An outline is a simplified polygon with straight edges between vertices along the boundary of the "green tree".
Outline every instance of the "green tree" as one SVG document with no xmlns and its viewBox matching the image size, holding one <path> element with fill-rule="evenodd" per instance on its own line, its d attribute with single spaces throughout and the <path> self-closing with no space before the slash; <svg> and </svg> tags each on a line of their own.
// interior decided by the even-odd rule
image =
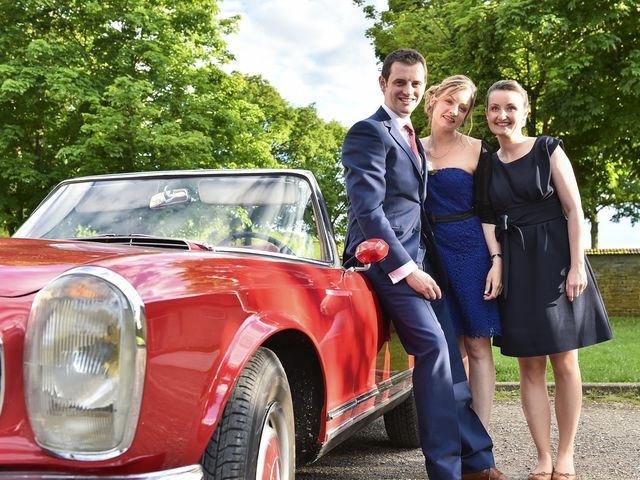
<svg viewBox="0 0 640 480">
<path fill-rule="evenodd" d="M 427 58 L 432 84 L 451 74 L 460 73 L 470 75 L 483 93 L 497 78 L 517 79 L 529 92 L 531 107 L 528 125 L 528 135 L 547 133 L 562 138 L 577 175 L 586 215 L 592 226 L 592 246 L 597 247 L 597 212 L 606 206 L 614 207 L 620 216 L 628 216 L 634 221 L 640 220 L 638 208 L 640 177 L 639 127 L 634 118 L 640 103 L 640 52 L 638 39 L 637 18 L 640 8 L 638 0 L 596 2 L 592 0 L 563 1 L 559 0 L 436 0 L 426 1 L 390 0 L 388 11 L 378 12 L 365 0 L 355 0 L 376 23 L 368 32 L 381 59 L 394 48 L 409 46 L 420 50 Z M 489 138 L 488 129 L 484 126 L 474 133 Z M 478 106 L 477 114 L 481 114 L 482 106 Z"/>
<path fill-rule="evenodd" d="M 53 184 L 63 178 L 80 174 L 150 169 L 182 165 L 185 158 L 203 162 L 211 143 L 199 128 L 193 128 L 197 121 L 190 109 L 199 80 L 216 75 L 224 77 L 215 65 L 229 57 L 220 36 L 232 28 L 233 21 L 215 19 L 217 7 L 213 0 L 147 2 L 142 0 L 55 2 L 44 0 L 28 0 L 17 2 L 2 0 L 0 52 L 0 108 L 3 120 L 0 129 L 0 167 L 3 172 L 0 202 L 2 221 L 10 232 L 20 225 L 33 206 Z"/>
<path fill-rule="evenodd" d="M 333 229 L 341 239 L 346 231 L 346 210 L 347 206 L 346 193 L 342 176 L 341 151 L 346 129 L 335 121 L 327 123 L 319 119 L 314 106 L 296 109 L 291 135 L 287 143 L 283 145 L 277 155 L 283 164 L 293 168 L 307 169 L 314 172 L 328 207 L 329 215 L 333 222 Z"/>
<path fill-rule="evenodd" d="M 262 128 L 269 136 L 271 142 L 270 151 L 278 164 L 287 168 L 306 169 L 314 172 L 326 202 L 335 233 L 341 238 L 346 230 L 346 193 L 342 179 L 341 148 L 347 129 L 335 121 L 326 122 L 319 118 L 314 105 L 295 108 L 288 105 L 271 85 L 259 76 L 248 77 L 248 87 L 243 97 L 259 106 L 266 115 Z"/>
<path fill-rule="evenodd" d="M 344 130 L 321 121 L 313 108 L 293 108 L 262 78 L 224 72 L 220 67 L 231 58 L 222 37 L 235 29 L 235 18 L 218 19 L 218 0 L 116 0 L 104 3 L 93 0 L 58 2 L 47 0 L 0 0 L 2 8 L 0 46 L 0 228 L 12 233 L 53 185 L 64 178 L 101 173 L 190 168 L 283 167 L 316 168 L 321 182 L 335 189 L 325 178 L 330 178 L 335 168 L 336 144 L 342 141 Z M 339 209 L 340 196 L 330 190 L 330 210 Z M 302 118 L 315 128 L 303 126 Z"/>
</svg>

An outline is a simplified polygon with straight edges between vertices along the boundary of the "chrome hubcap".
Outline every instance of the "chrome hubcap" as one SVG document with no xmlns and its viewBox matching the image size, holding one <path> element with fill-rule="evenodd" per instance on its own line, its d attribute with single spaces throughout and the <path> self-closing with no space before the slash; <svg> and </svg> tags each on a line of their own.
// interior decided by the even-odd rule
<svg viewBox="0 0 640 480">
<path fill-rule="evenodd" d="M 269 407 L 261 433 L 256 474 L 256 480 L 287 480 L 292 477 L 289 471 L 290 441 L 287 428 L 285 415 L 279 404 L 276 402 Z"/>
</svg>

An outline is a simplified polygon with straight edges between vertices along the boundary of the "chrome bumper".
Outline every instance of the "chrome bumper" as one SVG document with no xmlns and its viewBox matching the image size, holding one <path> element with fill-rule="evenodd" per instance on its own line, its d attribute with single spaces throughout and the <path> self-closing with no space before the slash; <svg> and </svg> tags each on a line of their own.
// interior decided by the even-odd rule
<svg viewBox="0 0 640 480">
<path fill-rule="evenodd" d="M 0 479 L 23 480 L 203 480 L 203 472 L 200 465 L 192 465 L 190 466 L 156 472 L 144 473 L 140 474 L 107 476 L 95 475 L 89 475 L 78 473 L 60 473 L 38 472 L 14 472 L 0 471 Z"/>
</svg>

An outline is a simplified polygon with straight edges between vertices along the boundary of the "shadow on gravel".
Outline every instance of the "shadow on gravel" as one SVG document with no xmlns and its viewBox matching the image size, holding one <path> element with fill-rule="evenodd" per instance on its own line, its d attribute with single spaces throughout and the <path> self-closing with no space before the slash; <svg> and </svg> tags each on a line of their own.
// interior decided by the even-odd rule
<svg viewBox="0 0 640 480">
<path fill-rule="evenodd" d="M 640 405 L 636 403 L 623 403 L 592 401 L 585 401 L 576 440 L 575 460 L 579 480 L 636 480 L 640 479 Z M 300 468 L 296 473 L 296 480 L 427 480 L 422 452 L 418 449 L 401 449 L 393 447 L 387 438 L 381 418 L 333 450 L 314 464 Z M 494 452 L 498 468 L 504 472 L 510 480 L 526 480 L 529 472 L 536 464 L 536 453 L 519 402 L 515 400 L 495 401 L 492 416 L 490 432 L 494 441 Z M 554 421 L 552 432 L 552 443 L 558 445 L 557 428 Z"/>
<path fill-rule="evenodd" d="M 387 438 L 382 419 L 379 419 L 334 449 L 315 463 L 298 469 L 296 473 L 296 480 L 361 480 L 365 479 L 388 480 L 418 480 L 427 479 L 424 467 L 424 458 L 420 449 L 406 449 L 394 447 Z"/>
</svg>

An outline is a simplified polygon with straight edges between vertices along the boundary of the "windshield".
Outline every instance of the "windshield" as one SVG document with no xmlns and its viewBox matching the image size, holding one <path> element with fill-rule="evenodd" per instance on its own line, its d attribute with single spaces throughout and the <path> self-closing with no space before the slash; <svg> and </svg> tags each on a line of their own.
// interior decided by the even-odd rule
<svg viewBox="0 0 640 480">
<path fill-rule="evenodd" d="M 82 239 L 109 236 L 147 236 L 184 239 L 216 247 L 233 247 L 276 252 L 319 260 L 323 259 L 310 185 L 305 178 L 293 175 L 220 175 L 166 178 L 131 178 L 98 180 L 63 184 L 52 193 L 16 233 L 14 237 L 58 239 Z"/>
</svg>

